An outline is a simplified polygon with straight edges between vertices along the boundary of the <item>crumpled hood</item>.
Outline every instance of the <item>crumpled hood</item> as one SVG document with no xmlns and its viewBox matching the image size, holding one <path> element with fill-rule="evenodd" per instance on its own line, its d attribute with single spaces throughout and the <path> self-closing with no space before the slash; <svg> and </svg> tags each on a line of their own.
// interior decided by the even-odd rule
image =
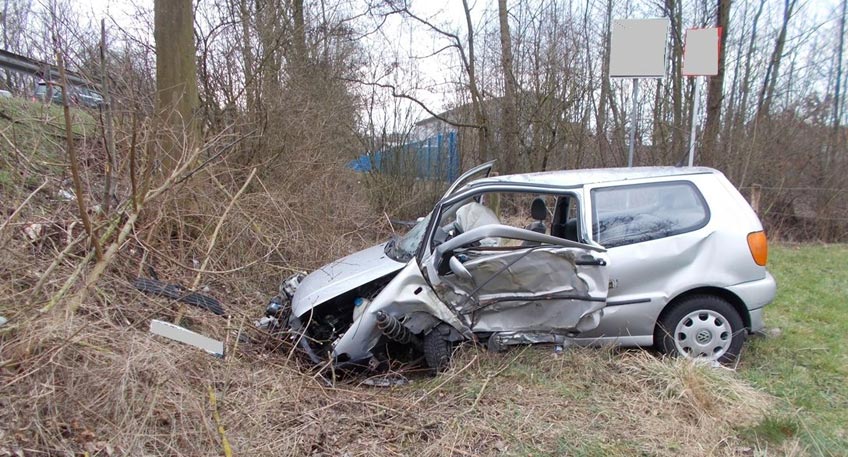
<svg viewBox="0 0 848 457">
<path fill-rule="evenodd" d="M 405 264 L 397 262 L 388 257 L 384 252 L 385 243 L 360 251 L 326 265 L 312 272 L 303 279 L 297 289 L 292 300 L 292 309 L 295 316 L 300 317 L 314 307 L 355 288 L 401 270 Z"/>
</svg>

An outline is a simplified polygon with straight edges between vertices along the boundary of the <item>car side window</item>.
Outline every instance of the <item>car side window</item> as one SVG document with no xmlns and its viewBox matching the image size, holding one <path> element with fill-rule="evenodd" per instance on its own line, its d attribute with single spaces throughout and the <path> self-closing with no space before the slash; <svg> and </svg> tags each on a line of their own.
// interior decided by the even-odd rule
<svg viewBox="0 0 848 457">
<path fill-rule="evenodd" d="M 595 241 L 607 248 L 631 244 L 658 239 L 696 230 L 706 225 L 709 219 L 709 210 L 703 196 L 691 182 L 679 181 L 598 188 L 591 190 L 593 224 L 592 229 Z"/>
</svg>

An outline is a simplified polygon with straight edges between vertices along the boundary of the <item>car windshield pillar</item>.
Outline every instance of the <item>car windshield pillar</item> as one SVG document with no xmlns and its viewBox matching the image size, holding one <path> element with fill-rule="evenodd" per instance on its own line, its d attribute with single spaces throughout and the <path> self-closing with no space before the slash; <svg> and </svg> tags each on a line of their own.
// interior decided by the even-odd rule
<svg viewBox="0 0 848 457">
<path fill-rule="evenodd" d="M 408 262 L 416 253 L 423 238 L 430 219 L 429 215 L 419 221 L 405 234 L 401 236 L 396 236 L 392 238 L 386 246 L 385 252 L 392 259 L 399 262 Z"/>
</svg>

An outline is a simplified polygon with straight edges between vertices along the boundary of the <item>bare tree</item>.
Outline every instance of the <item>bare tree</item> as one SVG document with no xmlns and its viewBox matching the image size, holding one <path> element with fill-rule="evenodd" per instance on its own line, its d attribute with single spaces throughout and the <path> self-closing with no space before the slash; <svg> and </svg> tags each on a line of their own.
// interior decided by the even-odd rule
<svg viewBox="0 0 848 457">
<path fill-rule="evenodd" d="M 519 145 L 519 135 L 518 120 L 516 114 L 516 83 L 513 71 L 513 57 L 508 14 L 506 0 L 498 0 L 499 31 L 501 48 L 501 65 L 504 84 L 504 95 L 501 108 L 502 112 L 503 134 L 504 141 L 501 156 L 504 161 L 504 171 L 510 172 L 515 170 L 516 157 L 520 156 Z"/>
<path fill-rule="evenodd" d="M 848 0 L 841 0 L 841 7 L 840 19 L 838 27 L 838 35 L 837 39 L 838 43 L 836 57 L 834 64 L 835 72 L 835 87 L 833 99 L 833 105 L 832 124 L 829 149 L 826 156 L 824 165 L 826 169 L 830 168 L 831 163 L 834 154 L 838 151 L 839 141 L 839 134 L 841 118 L 841 106 L 843 101 L 842 86 L 844 51 L 846 15 L 846 10 L 848 10 Z"/>
<path fill-rule="evenodd" d="M 703 136 L 702 163 L 713 165 L 717 163 L 719 159 L 716 154 L 723 96 L 723 89 L 725 73 L 726 45 L 721 45 L 719 50 L 718 73 L 714 76 L 710 77 L 708 89 L 706 119 Z M 716 15 L 715 24 L 724 34 L 728 34 L 731 0 L 716 0 Z"/>
<path fill-rule="evenodd" d="M 155 0 L 154 5 L 154 36 L 156 47 L 156 58 L 157 110 L 159 121 L 164 128 L 161 142 L 163 149 L 163 166 L 165 170 L 171 170 L 187 147 L 191 147 L 198 137 L 198 133 L 195 112 L 198 105 L 197 78 L 195 58 L 195 44 L 193 30 L 193 12 L 191 0 Z"/>
<path fill-rule="evenodd" d="M 775 41 L 774 49 L 768 64 L 765 76 L 759 94 L 757 112 L 758 118 L 769 114 L 774 94 L 775 89 L 779 76 L 780 65 L 784 54 L 784 50 L 788 26 L 792 16 L 797 0 L 784 0 L 784 10 L 783 17 L 779 33 Z"/>
</svg>

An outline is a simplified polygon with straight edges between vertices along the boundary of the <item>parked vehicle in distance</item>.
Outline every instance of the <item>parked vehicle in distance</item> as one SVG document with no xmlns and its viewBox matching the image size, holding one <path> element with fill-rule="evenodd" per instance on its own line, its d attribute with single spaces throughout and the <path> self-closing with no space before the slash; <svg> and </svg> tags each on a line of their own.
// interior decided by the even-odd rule
<svg viewBox="0 0 848 457">
<path fill-rule="evenodd" d="M 285 280 L 259 325 L 288 333 L 315 363 L 325 363 L 326 353 L 337 367 L 378 366 L 390 356 L 423 354 L 428 365 L 436 371 L 445 368 L 455 343 L 477 340 L 495 351 L 508 345 L 539 343 L 655 347 L 664 353 L 731 363 L 737 358 L 747 334 L 763 329 L 763 308 L 775 297 L 776 283 L 766 268 L 767 242 L 760 220 L 739 192 L 720 172 L 709 168 L 653 167 L 557 171 L 489 177 L 492 161 L 468 171 L 453 183 L 435 207 L 406 234 L 338 260 L 307 275 L 296 275 Z"/>
<path fill-rule="evenodd" d="M 62 86 L 56 83 L 50 84 L 46 82 L 42 81 L 36 84 L 34 94 L 35 100 L 45 103 L 48 101 L 48 96 L 52 103 L 61 105 L 63 103 L 62 96 L 63 93 Z"/>
<path fill-rule="evenodd" d="M 103 102 L 103 97 L 97 92 L 91 89 L 84 87 L 73 87 L 68 91 L 71 97 L 69 103 L 89 108 L 98 108 Z M 36 86 L 34 94 L 35 99 L 42 102 L 46 102 L 49 93 L 51 93 L 50 98 L 52 103 L 61 105 L 63 103 L 62 96 L 62 86 L 57 83 L 49 84 L 44 81 L 40 81 Z"/>
<path fill-rule="evenodd" d="M 76 89 L 78 102 L 81 105 L 88 108 L 98 108 L 103 104 L 104 100 L 102 96 L 97 92 L 88 88 L 80 87 Z"/>
</svg>

